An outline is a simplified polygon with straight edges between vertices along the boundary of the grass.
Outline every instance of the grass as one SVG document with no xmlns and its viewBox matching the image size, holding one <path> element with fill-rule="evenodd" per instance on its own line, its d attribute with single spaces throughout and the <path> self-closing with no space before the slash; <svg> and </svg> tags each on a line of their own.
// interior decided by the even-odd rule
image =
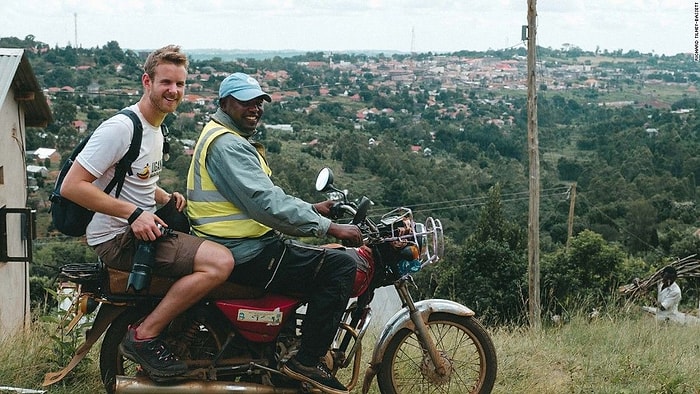
<svg viewBox="0 0 700 394">
<path fill-rule="evenodd" d="M 629 316 L 623 319 L 605 317 L 592 321 L 579 317 L 560 327 L 552 327 L 537 333 L 520 330 L 498 330 L 494 335 L 499 361 L 499 377 L 494 393 L 700 393 L 700 326 L 688 327 L 670 324 L 660 324 L 648 316 Z"/>
<path fill-rule="evenodd" d="M 651 317 L 635 309 L 628 313 L 602 314 L 597 319 L 590 321 L 584 315 L 574 316 L 561 326 L 548 326 L 537 332 L 523 328 L 499 328 L 491 330 L 499 360 L 497 381 L 493 393 L 535 393 L 539 394 L 584 393 L 631 393 L 700 394 L 700 326 L 685 326 L 658 323 Z M 40 389 L 44 373 L 60 369 L 54 349 L 54 344 L 40 322 L 29 332 L 0 340 L 0 386 Z M 81 363 L 64 381 L 48 388 L 48 393 L 55 394 L 103 392 L 99 381 L 96 346 Z M 375 335 L 368 334 L 364 346 L 364 360 L 369 358 Z M 374 394 L 379 393 L 375 380 L 370 391 Z M 362 391 L 358 387 L 353 393 Z"/>
<path fill-rule="evenodd" d="M 59 344 L 52 336 L 57 334 L 52 328 L 56 327 L 54 323 L 34 322 L 31 330 L 9 337 L 0 337 L 0 365 L 0 386 L 4 386 L 29 389 L 45 390 L 49 393 L 61 394 L 78 393 L 99 393 L 104 392 L 99 375 L 98 361 L 98 347 L 93 347 L 84 360 L 61 382 L 47 388 L 40 387 L 45 373 L 58 371 L 68 364 L 74 347 L 63 342 Z M 6 392 L 0 388 L 0 394 Z"/>
</svg>

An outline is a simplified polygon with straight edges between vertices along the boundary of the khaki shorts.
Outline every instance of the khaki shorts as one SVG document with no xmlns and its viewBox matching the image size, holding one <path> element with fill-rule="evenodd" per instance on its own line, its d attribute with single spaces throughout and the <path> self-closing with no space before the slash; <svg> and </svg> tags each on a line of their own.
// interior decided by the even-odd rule
<svg viewBox="0 0 700 394">
<path fill-rule="evenodd" d="M 180 232 L 173 232 L 176 236 L 159 238 L 156 242 L 156 266 L 153 272 L 156 276 L 181 277 L 193 273 L 194 258 L 198 249 L 204 241 L 204 239 Z M 135 253 L 136 239 L 130 228 L 125 232 L 112 239 L 94 247 L 96 253 L 104 264 L 112 268 L 125 271 L 130 271 L 132 266 L 132 260 Z"/>
</svg>

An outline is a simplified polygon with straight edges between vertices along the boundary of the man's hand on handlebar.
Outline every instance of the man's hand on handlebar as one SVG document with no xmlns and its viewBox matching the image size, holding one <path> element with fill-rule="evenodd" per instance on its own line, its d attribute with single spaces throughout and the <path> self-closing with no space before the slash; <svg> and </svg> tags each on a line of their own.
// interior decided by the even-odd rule
<svg viewBox="0 0 700 394">
<path fill-rule="evenodd" d="M 341 240 L 347 241 L 348 245 L 346 246 L 361 246 L 363 242 L 363 237 L 361 232 L 358 226 L 351 224 L 343 224 L 331 223 L 331 224 L 327 232 L 327 234 Z"/>
<path fill-rule="evenodd" d="M 325 200 L 327 201 L 320 202 L 313 205 L 315 210 L 321 215 L 325 217 L 330 217 L 332 207 L 338 202 L 331 200 Z"/>
</svg>

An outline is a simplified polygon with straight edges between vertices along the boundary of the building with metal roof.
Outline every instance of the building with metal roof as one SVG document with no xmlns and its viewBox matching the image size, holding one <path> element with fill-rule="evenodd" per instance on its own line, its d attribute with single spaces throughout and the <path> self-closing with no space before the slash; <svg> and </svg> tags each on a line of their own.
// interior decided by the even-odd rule
<svg viewBox="0 0 700 394">
<path fill-rule="evenodd" d="M 0 300 L 0 336 L 12 334 L 20 330 L 29 328 L 30 318 L 29 277 L 29 266 L 32 254 L 31 246 L 33 234 L 33 211 L 27 208 L 26 144 L 26 127 L 44 127 L 52 122 L 51 110 L 23 49 L 0 48 Z"/>
</svg>

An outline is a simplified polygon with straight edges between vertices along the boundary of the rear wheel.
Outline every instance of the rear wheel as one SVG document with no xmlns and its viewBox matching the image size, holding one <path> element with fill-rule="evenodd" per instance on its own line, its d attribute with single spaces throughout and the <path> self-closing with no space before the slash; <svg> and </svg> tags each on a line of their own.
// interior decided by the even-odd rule
<svg viewBox="0 0 700 394">
<path fill-rule="evenodd" d="M 213 319 L 199 318 L 187 312 L 173 321 L 162 335 L 171 350 L 181 359 L 185 361 L 198 360 L 211 360 L 221 348 L 226 335 L 211 323 Z M 119 350 L 119 345 L 123 339 L 129 326 L 143 319 L 151 311 L 134 309 L 128 309 L 114 320 L 107 331 L 103 340 L 100 352 L 100 367 L 101 377 L 107 394 L 115 394 L 116 380 L 117 375 L 130 376 L 144 376 L 145 373 L 140 366 L 124 356 Z"/>
<path fill-rule="evenodd" d="M 115 393 L 116 375 L 136 376 L 141 372 L 140 367 L 130 360 L 123 357 L 118 347 L 125 335 L 129 326 L 139 320 L 141 320 L 149 312 L 135 309 L 128 309 L 113 321 L 105 334 L 100 351 L 100 368 L 101 376 L 105 389 L 108 394 Z"/>
<path fill-rule="evenodd" d="M 384 354 L 378 377 L 378 384 L 382 394 L 437 393 L 490 393 L 495 381 L 497 369 L 497 359 L 494 345 L 484 328 L 472 317 L 443 313 L 434 313 L 430 317 L 427 327 L 440 355 L 440 362 L 446 373 L 439 373 L 420 343 L 415 333 L 407 328 L 400 330 L 391 340 Z"/>
</svg>

